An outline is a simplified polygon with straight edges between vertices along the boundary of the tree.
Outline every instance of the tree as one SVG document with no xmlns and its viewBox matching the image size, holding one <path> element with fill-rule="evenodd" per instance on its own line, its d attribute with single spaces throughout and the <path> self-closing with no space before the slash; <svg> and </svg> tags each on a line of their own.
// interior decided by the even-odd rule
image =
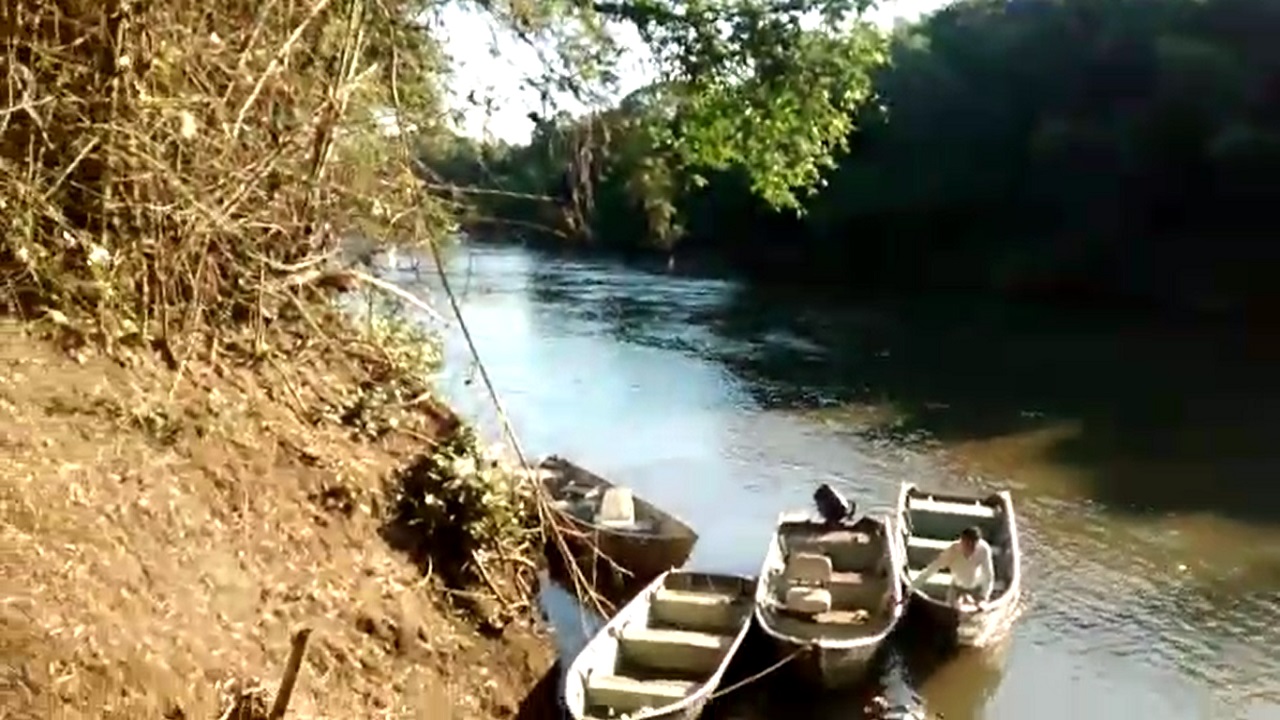
<svg viewBox="0 0 1280 720">
<path fill-rule="evenodd" d="M 626 147 L 640 158 L 631 183 L 658 236 L 670 235 L 674 214 L 661 211 L 681 188 L 705 184 L 707 172 L 736 168 L 746 173 L 752 190 L 774 207 L 802 211 L 802 198 L 816 188 L 853 130 L 857 109 L 872 96 L 871 71 L 885 59 L 885 39 L 862 16 L 871 0 L 629 0 L 614 2 L 547 2 L 534 7 L 517 0 L 481 0 L 480 5 L 505 21 L 532 44 L 554 44 L 559 53 L 547 61 L 547 86 L 583 97 L 616 81 L 617 34 L 623 26 L 634 29 L 656 62 L 658 79 L 644 92 L 643 101 L 629 104 Z"/>
</svg>

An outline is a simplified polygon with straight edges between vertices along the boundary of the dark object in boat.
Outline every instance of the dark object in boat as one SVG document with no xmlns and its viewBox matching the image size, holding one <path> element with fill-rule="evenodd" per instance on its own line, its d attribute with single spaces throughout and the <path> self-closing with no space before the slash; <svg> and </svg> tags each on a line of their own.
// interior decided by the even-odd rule
<svg viewBox="0 0 1280 720">
<path fill-rule="evenodd" d="M 813 499 L 822 518 L 828 523 L 833 525 L 841 522 L 852 515 L 856 509 L 856 505 L 843 497 L 828 484 L 823 482 L 813 494 Z"/>
</svg>

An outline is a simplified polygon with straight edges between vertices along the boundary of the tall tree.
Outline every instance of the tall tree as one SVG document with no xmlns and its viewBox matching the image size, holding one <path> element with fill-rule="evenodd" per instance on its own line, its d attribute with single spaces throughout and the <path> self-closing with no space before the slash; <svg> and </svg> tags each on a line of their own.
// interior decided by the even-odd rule
<svg viewBox="0 0 1280 720">
<path fill-rule="evenodd" d="M 589 97 L 592 90 L 616 83 L 620 28 L 633 28 L 655 61 L 657 79 L 628 109 L 627 146 L 642 159 L 630 184 L 647 211 L 652 231 L 660 237 L 671 235 L 672 212 L 662 212 L 681 188 L 705 183 L 707 172 L 734 169 L 745 172 L 751 190 L 775 208 L 802 210 L 802 198 L 815 189 L 850 135 L 858 107 L 872 96 L 871 72 L 886 59 L 885 37 L 863 18 L 872 0 L 627 0 L 591 2 L 579 0 L 532 4 L 519 0 L 480 0 L 480 5 L 502 19 L 533 44 L 558 49 L 548 60 L 548 88 Z"/>
</svg>

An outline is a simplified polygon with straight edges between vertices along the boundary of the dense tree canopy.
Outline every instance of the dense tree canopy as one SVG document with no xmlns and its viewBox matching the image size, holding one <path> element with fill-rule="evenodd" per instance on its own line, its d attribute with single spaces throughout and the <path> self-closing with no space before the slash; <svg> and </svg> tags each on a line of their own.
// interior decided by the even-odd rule
<svg viewBox="0 0 1280 720">
<path fill-rule="evenodd" d="M 1264 234 L 1271 224 L 1269 205 L 1280 193 L 1280 89 L 1280 5 L 1268 0 L 961 0 L 880 42 L 868 28 L 846 21 L 857 8 L 833 7 L 842 21 L 807 30 L 798 13 L 823 8 L 779 2 L 681 4 L 684 18 L 725 11 L 725 19 L 702 26 L 653 10 L 666 25 L 646 35 L 670 60 L 661 83 L 591 118 L 547 118 L 527 147 L 496 149 L 484 179 L 454 176 L 471 185 L 557 198 L 554 206 L 507 197 L 477 204 L 477 216 L 550 228 L 538 236 L 617 247 L 662 246 L 710 252 L 766 274 L 865 286 L 1092 292 L 1219 302 L 1268 292 L 1278 253 Z M 702 37 L 714 25 L 730 49 Z M 848 141 L 834 169 L 823 164 Z M 629 12 L 647 11 L 657 3 L 635 3 Z M 717 70 L 700 75 L 709 60 Z"/>
<path fill-rule="evenodd" d="M 486 9 L 506 19 L 523 36 L 554 45 L 560 52 L 549 62 L 548 91 L 569 91 L 580 96 L 616 81 L 617 45 L 610 30 L 626 24 L 635 30 L 652 56 L 658 76 L 651 85 L 632 97 L 604 123 L 556 122 L 591 138 L 578 137 L 556 162 L 561 165 L 583 163 L 583 143 L 624 157 L 630 198 L 647 213 L 649 231 L 661 242 L 673 237 L 671 200 L 683 189 L 705 183 L 705 172 L 736 168 L 746 173 L 751 191 L 775 208 L 801 209 L 801 197 L 816 185 L 850 135 L 854 110 L 871 95 L 870 71 L 884 60 L 884 38 L 860 18 L 871 0 L 627 0 L 616 2 L 545 3 L 533 8 L 523 3 L 481 2 Z M 554 128 L 543 128 L 533 145 L 547 147 L 563 142 Z M 544 183 L 556 184 L 560 171 L 543 174 Z"/>
</svg>

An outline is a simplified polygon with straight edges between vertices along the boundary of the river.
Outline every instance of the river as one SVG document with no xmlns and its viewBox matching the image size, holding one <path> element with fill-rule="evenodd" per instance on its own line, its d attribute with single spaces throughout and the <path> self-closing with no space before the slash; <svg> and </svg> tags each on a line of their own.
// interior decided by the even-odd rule
<svg viewBox="0 0 1280 720">
<path fill-rule="evenodd" d="M 634 269 L 613 262 L 548 256 L 517 247 L 465 246 L 451 253 L 448 269 L 466 321 L 527 453 L 560 453 L 620 482 L 691 522 L 702 534 L 690 564 L 709 569 L 754 573 L 779 509 L 808 506 L 814 485 L 827 480 L 861 503 L 892 503 L 898 481 L 909 479 L 936 488 L 1012 488 L 1022 527 L 1027 605 L 1011 641 L 997 652 L 958 657 L 924 670 L 902 663 L 886 671 L 891 698 L 952 720 L 1006 718 L 1128 720 L 1138 717 L 1280 720 L 1280 378 L 1272 377 L 1276 356 L 1267 338 L 1236 329 L 1177 326 L 1099 313 L 1071 315 L 939 299 L 874 308 L 822 304 L 802 297 L 748 292 L 732 281 Z M 446 385 L 459 405 L 492 431 L 495 415 L 455 330 L 449 333 Z M 747 688 L 721 705 L 717 717 L 777 717 L 776 701 Z M 398 279 L 444 302 L 432 277 L 400 269 Z M 858 717 L 858 708 L 846 704 L 807 712 L 812 718 Z"/>
</svg>

